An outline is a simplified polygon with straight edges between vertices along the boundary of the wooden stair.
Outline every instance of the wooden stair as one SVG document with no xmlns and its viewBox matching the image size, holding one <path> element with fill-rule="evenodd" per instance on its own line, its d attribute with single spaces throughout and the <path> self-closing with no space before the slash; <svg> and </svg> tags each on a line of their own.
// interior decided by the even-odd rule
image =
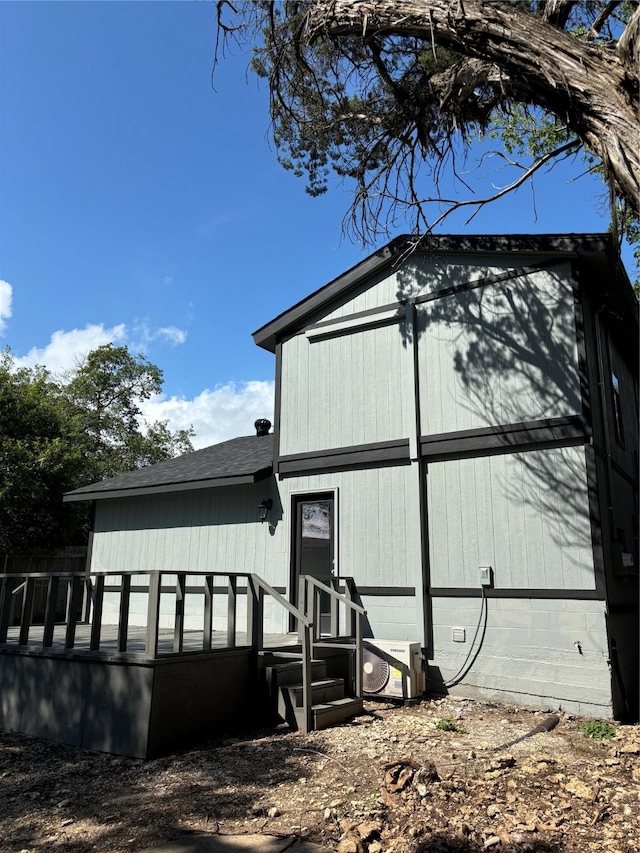
<svg viewBox="0 0 640 853">
<path fill-rule="evenodd" d="M 274 656 L 264 667 L 268 694 L 272 709 L 278 722 L 286 722 L 292 730 L 305 730 L 306 724 L 303 702 L 302 663 L 297 660 L 282 660 Z M 311 660 L 311 704 L 312 730 L 322 729 L 342 722 L 362 712 L 363 706 L 362 699 L 345 696 L 345 683 L 344 678 L 327 677 L 326 660 Z"/>
</svg>

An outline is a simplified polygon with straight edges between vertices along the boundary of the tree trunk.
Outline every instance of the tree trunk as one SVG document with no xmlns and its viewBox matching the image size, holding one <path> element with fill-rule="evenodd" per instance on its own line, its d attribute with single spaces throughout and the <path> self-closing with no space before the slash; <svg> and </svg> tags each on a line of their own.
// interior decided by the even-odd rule
<svg viewBox="0 0 640 853">
<path fill-rule="evenodd" d="M 589 151 L 601 159 L 607 174 L 638 216 L 640 212 L 640 124 L 638 105 L 638 77 L 629 70 L 632 66 L 626 60 L 630 50 L 617 53 L 581 40 L 506 2 L 484 2 L 478 0 L 314 0 L 308 9 L 306 41 L 321 35 L 366 37 L 375 33 L 416 37 L 454 49 L 463 55 L 492 63 L 500 73 L 503 89 L 508 97 L 542 107 L 565 121 Z M 638 11 L 629 25 L 634 34 L 638 27 Z"/>
</svg>

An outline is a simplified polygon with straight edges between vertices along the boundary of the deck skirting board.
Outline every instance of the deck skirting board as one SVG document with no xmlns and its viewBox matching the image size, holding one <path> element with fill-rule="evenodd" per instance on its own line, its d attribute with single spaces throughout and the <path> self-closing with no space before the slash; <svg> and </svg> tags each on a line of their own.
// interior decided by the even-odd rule
<svg viewBox="0 0 640 853">
<path fill-rule="evenodd" d="M 164 661 L 111 661 L 94 657 L 70 659 L 60 656 L 36 656 L 0 654 L 0 676 L 4 685 L 0 700 L 0 729 L 9 729 L 82 748 L 146 759 L 169 753 L 209 737 L 216 728 L 232 725 L 255 711 L 251 683 L 251 649 L 221 650 L 217 655 L 189 655 Z"/>
</svg>

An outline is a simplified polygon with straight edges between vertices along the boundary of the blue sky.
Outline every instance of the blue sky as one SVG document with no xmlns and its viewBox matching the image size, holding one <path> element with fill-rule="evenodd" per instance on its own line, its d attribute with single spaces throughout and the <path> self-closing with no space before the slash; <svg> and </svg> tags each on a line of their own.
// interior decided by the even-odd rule
<svg viewBox="0 0 640 853">
<path fill-rule="evenodd" d="M 24 364 L 41 363 L 60 373 L 93 347 L 111 341 L 143 352 L 165 372 L 164 394 L 150 403 L 145 413 L 150 419 L 167 418 L 172 428 L 194 425 L 198 447 L 251 431 L 255 417 L 272 415 L 274 357 L 254 346 L 250 333 L 372 252 L 341 238 L 341 221 L 349 202 L 348 187 L 336 183 L 329 194 L 314 200 L 304 192 L 304 182 L 281 169 L 269 141 L 268 93 L 246 72 L 247 56 L 238 51 L 223 61 L 210 85 L 215 38 L 215 4 L 188 0 L 169 2 L 3 2 L 0 7 L 0 347 L 8 346 Z M 534 206 L 530 186 L 479 214 L 467 230 L 475 233 L 603 231 L 608 226 L 597 180 L 571 181 L 580 165 L 537 178 Z M 507 179 L 487 167 L 481 194 Z M 463 231 L 463 217 L 446 223 L 447 232 Z"/>
</svg>

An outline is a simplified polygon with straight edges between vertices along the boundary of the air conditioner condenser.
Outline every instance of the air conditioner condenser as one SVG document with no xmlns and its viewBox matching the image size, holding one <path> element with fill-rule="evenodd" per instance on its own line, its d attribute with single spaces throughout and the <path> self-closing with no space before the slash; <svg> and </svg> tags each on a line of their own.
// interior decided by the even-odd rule
<svg viewBox="0 0 640 853">
<path fill-rule="evenodd" d="M 425 688 L 425 677 L 422 667 L 420 643 L 399 641 L 365 640 L 363 655 L 363 687 L 365 695 L 372 695 L 403 699 L 413 699 L 423 695 Z"/>
</svg>

